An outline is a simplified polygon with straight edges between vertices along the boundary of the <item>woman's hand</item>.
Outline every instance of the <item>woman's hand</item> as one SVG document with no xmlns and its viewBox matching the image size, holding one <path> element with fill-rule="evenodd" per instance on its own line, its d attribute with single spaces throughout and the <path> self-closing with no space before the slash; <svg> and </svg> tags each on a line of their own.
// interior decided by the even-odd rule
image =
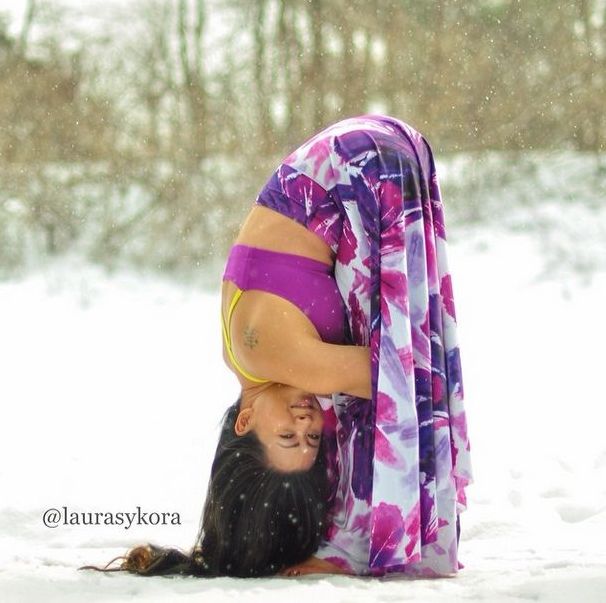
<svg viewBox="0 0 606 603">
<path fill-rule="evenodd" d="M 286 576 L 299 576 L 309 574 L 348 574 L 349 572 L 334 564 L 325 560 L 312 556 L 304 562 L 286 568 L 279 572 L 279 575 Z"/>
</svg>

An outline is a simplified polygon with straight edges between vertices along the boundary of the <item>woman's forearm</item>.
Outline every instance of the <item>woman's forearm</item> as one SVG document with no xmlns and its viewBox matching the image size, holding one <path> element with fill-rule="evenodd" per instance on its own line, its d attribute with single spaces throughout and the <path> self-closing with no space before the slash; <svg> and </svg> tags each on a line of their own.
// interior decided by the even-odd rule
<svg viewBox="0 0 606 603">
<path fill-rule="evenodd" d="M 235 340 L 235 351 L 240 365 L 249 372 L 263 379 L 300 388 L 311 393 L 342 393 L 367 399 L 371 399 L 371 370 L 370 347 L 325 343 L 314 333 L 297 334 L 280 329 L 279 320 L 275 320 L 275 324 L 265 324 L 263 330 L 257 326 L 258 339 L 253 346 L 240 345 L 240 340 Z"/>
<path fill-rule="evenodd" d="M 296 387 L 315 394 L 324 394 L 341 393 L 367 399 L 371 399 L 371 371 L 370 348 L 361 346 L 331 344 L 325 343 L 320 340 L 300 342 L 295 351 L 282 357 L 275 357 L 273 363 L 267 366 L 265 374 L 273 381 Z"/>
<path fill-rule="evenodd" d="M 302 361 L 305 368 L 300 373 L 292 372 L 293 376 L 297 382 L 295 385 L 314 393 L 341 393 L 368 399 L 371 399 L 371 371 L 370 348 L 361 346 L 329 344 L 322 343 L 307 350 L 305 356 Z"/>
</svg>

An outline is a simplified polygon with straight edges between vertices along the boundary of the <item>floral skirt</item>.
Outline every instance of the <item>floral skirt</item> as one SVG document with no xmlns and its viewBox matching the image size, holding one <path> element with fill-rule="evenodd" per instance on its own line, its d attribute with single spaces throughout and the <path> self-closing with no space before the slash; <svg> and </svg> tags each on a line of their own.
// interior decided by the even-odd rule
<svg viewBox="0 0 606 603">
<path fill-rule="evenodd" d="M 325 415 L 324 434 L 331 491 L 329 525 L 316 556 L 331 561 L 353 574 L 378 576 L 393 572 L 427 576 L 452 575 L 464 566 L 458 561 L 459 514 L 466 509 L 465 487 L 473 481 L 451 275 L 448 268 L 443 206 L 432 151 L 425 137 L 403 121 L 385 115 L 369 114 L 341 120 L 311 137 L 283 160 L 258 195 L 256 203 L 289 216 L 322 238 L 336 252 L 335 277 L 346 305 L 350 343 L 371 347 L 372 401 L 336 393 L 329 399 L 320 399 Z"/>
</svg>

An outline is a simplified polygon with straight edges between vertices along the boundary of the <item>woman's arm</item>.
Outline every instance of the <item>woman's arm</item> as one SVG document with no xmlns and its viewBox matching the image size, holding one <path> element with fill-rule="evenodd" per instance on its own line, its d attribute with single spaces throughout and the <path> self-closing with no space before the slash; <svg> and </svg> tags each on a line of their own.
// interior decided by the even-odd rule
<svg viewBox="0 0 606 603">
<path fill-rule="evenodd" d="M 261 378 L 299 388 L 312 393 L 343 393 L 367 399 L 371 399 L 371 371 L 370 348 L 352 345 L 338 345 L 323 342 L 312 323 L 302 313 L 280 298 L 276 298 L 262 305 L 264 311 L 255 313 L 245 319 L 235 313 L 232 323 L 232 347 L 239 364 L 247 371 Z"/>
<path fill-rule="evenodd" d="M 270 354 L 260 364 L 267 364 L 266 370 L 271 380 L 289 385 L 314 393 L 343 393 L 362 398 L 371 399 L 370 348 L 358 346 L 327 344 L 318 339 L 302 338 L 298 341 L 289 343 L 280 353 Z"/>
</svg>

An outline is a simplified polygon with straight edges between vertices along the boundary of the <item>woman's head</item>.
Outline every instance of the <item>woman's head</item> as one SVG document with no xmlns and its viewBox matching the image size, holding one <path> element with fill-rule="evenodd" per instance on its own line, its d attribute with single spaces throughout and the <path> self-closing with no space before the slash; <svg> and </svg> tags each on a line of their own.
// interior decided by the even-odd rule
<svg viewBox="0 0 606 603">
<path fill-rule="evenodd" d="M 322 411 L 315 396 L 296 388 L 280 384 L 271 384 L 250 395 L 244 395 L 235 424 L 235 433 L 239 436 L 243 436 L 253 431 L 265 449 L 266 465 L 279 471 L 307 471 L 314 465 L 320 449 L 322 435 L 323 419 Z"/>
<path fill-rule="evenodd" d="M 220 438 L 212 468 L 196 549 L 202 553 L 206 570 L 215 575 L 253 576 L 274 574 L 284 567 L 303 561 L 317 550 L 326 526 L 327 475 L 321 438 L 313 463 L 309 469 L 286 472 L 268 464 L 267 451 L 254 429 L 248 429 L 241 435 L 237 435 L 236 422 L 242 411 L 240 398 L 225 414 Z M 306 425 L 310 423 L 308 419 L 300 421 Z"/>
<path fill-rule="evenodd" d="M 241 436 L 237 433 L 236 422 L 241 412 L 241 398 L 223 415 L 221 431 L 212 467 L 198 535 L 194 546 L 188 554 L 174 548 L 167 548 L 150 545 L 135 547 L 127 553 L 119 569 L 143 575 L 151 575 L 176 573 L 203 576 L 231 576 L 246 577 L 274 575 L 284 568 L 308 559 L 318 548 L 326 529 L 328 482 L 323 440 L 319 441 L 320 448 L 308 454 L 316 453 L 314 462 L 308 470 L 285 471 L 277 469 L 268 461 L 267 450 L 253 429 L 245 429 Z M 262 408 L 262 403 L 257 407 L 258 419 L 271 409 Z M 298 420 L 307 427 L 316 423 L 308 418 Z M 298 437 L 303 437 L 303 432 L 297 427 Z"/>
</svg>

